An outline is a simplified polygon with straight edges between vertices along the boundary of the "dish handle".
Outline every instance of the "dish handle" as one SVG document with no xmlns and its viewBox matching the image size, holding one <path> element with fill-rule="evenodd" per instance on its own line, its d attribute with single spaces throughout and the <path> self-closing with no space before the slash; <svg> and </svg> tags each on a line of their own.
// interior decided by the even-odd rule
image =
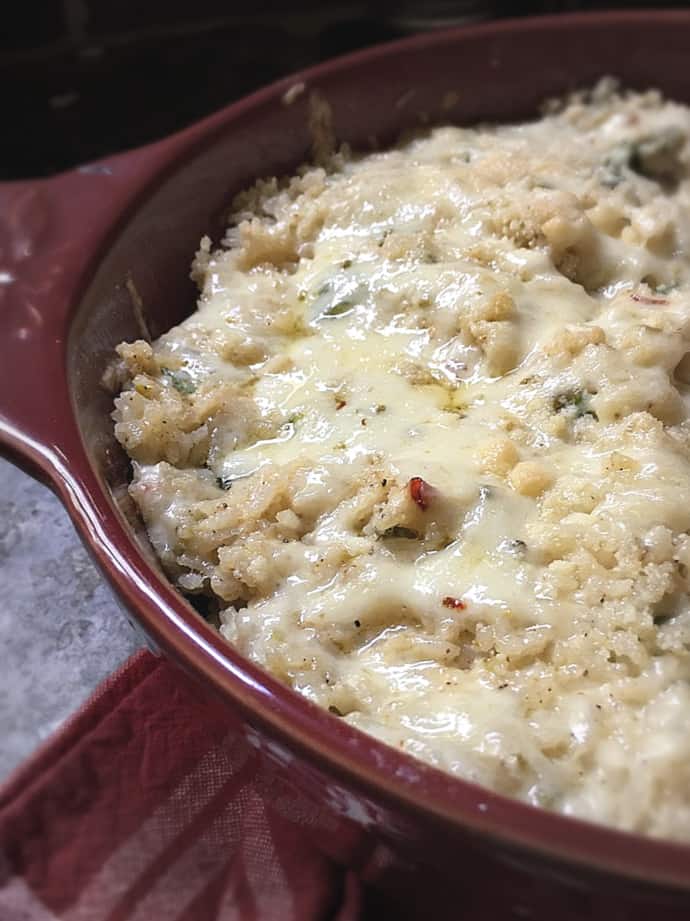
<svg viewBox="0 0 690 921">
<path fill-rule="evenodd" d="M 0 183 L 0 453 L 59 490 L 64 481 L 73 447 L 79 443 L 66 376 L 66 349 L 71 317 L 84 283 L 111 233 L 160 166 L 164 153 L 163 144 L 154 144 L 46 179 Z"/>
</svg>

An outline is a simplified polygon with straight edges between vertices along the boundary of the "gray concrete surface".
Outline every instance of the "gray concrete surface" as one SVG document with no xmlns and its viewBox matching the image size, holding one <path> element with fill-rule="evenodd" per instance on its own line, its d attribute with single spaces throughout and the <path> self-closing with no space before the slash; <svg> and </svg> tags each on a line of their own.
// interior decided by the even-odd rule
<svg viewBox="0 0 690 921">
<path fill-rule="evenodd" d="M 98 684 L 141 644 L 80 542 L 64 509 L 49 491 L 0 458 L 0 782 L 68 717 L 89 695 Z"/>
</svg>

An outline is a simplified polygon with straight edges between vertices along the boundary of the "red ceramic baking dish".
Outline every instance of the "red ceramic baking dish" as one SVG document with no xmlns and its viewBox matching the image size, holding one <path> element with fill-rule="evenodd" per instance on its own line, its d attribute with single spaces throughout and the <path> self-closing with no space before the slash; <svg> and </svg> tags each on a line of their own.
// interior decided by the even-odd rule
<svg viewBox="0 0 690 921">
<path fill-rule="evenodd" d="M 441 773 L 362 734 L 301 698 L 237 654 L 163 578 L 126 500 L 127 465 L 110 429 L 111 398 L 100 383 L 117 342 L 141 336 L 144 323 L 155 337 L 193 309 L 195 292 L 188 277 L 190 259 L 203 232 L 219 238 L 223 214 L 234 193 L 257 177 L 288 172 L 309 156 L 308 99 L 316 91 L 330 103 L 337 137 L 360 149 L 392 141 L 401 130 L 425 121 L 513 120 L 534 115 L 540 101 L 612 73 L 634 88 L 659 87 L 670 96 L 689 103 L 690 12 L 605 13 L 502 22 L 425 35 L 350 55 L 282 80 L 164 141 L 43 181 L 13 183 L 0 187 L 0 445 L 7 455 L 50 485 L 64 502 L 78 530 L 136 622 L 154 646 L 199 679 L 199 693 L 215 694 L 227 703 L 228 717 L 242 720 L 250 741 L 283 767 L 301 801 L 309 800 L 329 831 L 320 838 L 332 853 L 357 865 L 386 863 L 410 914 L 423 917 L 514 918 L 645 918 L 654 908 L 665 918 L 690 917 L 690 847 L 630 835 L 532 808 Z"/>
</svg>

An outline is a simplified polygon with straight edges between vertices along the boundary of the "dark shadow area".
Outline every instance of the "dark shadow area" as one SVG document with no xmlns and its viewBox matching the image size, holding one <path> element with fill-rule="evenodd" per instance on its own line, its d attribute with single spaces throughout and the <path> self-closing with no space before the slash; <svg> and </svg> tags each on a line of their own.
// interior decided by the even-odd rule
<svg viewBox="0 0 690 921">
<path fill-rule="evenodd" d="M 167 135 L 280 76 L 332 56 L 425 29 L 444 27 L 487 18 L 620 6 L 650 6 L 646 3 L 577 3 L 566 0 L 527 0 L 523 2 L 467 0 L 380 0 L 376 2 L 255 2 L 248 6 L 214 0 L 43 0 L 39 3 L 11 3 L 3 11 L 3 27 L 0 31 L 0 95 L 5 127 L 0 148 L 0 180 L 46 175 Z"/>
</svg>

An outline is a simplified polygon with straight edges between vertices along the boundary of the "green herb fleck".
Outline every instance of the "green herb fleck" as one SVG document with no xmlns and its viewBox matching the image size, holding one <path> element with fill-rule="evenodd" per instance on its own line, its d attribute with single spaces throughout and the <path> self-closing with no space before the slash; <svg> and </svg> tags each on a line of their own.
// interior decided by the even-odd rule
<svg viewBox="0 0 690 921">
<path fill-rule="evenodd" d="M 676 126 L 672 126 L 653 135 L 640 139 L 633 146 L 630 164 L 630 168 L 636 172 L 648 178 L 655 179 L 673 179 L 678 170 L 679 164 L 677 156 L 685 140 L 682 130 Z"/>
<path fill-rule="evenodd" d="M 582 390 L 564 392 L 556 395 L 553 399 L 552 405 L 555 412 L 570 412 L 574 418 L 580 418 L 586 415 L 590 416 L 598 420 L 597 414 L 590 408 L 590 401 L 591 395 L 587 392 Z"/>
<path fill-rule="evenodd" d="M 654 288 L 655 293 L 664 295 L 669 293 L 678 288 L 678 283 L 660 283 L 662 284 L 657 284 Z"/>
<path fill-rule="evenodd" d="M 183 370 L 173 371 L 168 368 L 162 368 L 163 374 L 169 378 L 172 385 L 177 391 L 184 395 L 189 395 L 195 392 L 196 387 L 191 377 L 187 371 Z"/>
<path fill-rule="evenodd" d="M 614 188 L 620 184 L 625 177 L 625 170 L 629 168 L 632 157 L 632 145 L 628 142 L 624 142 L 613 147 L 604 160 L 602 164 L 600 175 L 601 183 L 608 188 Z"/>
<path fill-rule="evenodd" d="M 678 154 L 684 143 L 684 134 L 679 128 L 672 126 L 655 134 L 632 141 L 625 141 L 611 149 L 602 164 L 601 183 L 613 189 L 625 178 L 625 171 L 629 170 L 646 178 L 661 181 L 675 178 L 679 168 Z"/>
<path fill-rule="evenodd" d="M 341 264 L 342 269 L 349 269 L 352 265 L 353 264 L 351 259 L 347 258 Z"/>
<path fill-rule="evenodd" d="M 351 300 L 345 299 L 334 304 L 327 308 L 322 312 L 322 316 L 329 317 L 335 317 L 343 315 L 347 313 L 355 306 Z"/>
<path fill-rule="evenodd" d="M 381 539 L 396 539 L 419 540 L 419 534 L 412 529 L 399 525 L 395 525 L 378 534 Z"/>
</svg>

